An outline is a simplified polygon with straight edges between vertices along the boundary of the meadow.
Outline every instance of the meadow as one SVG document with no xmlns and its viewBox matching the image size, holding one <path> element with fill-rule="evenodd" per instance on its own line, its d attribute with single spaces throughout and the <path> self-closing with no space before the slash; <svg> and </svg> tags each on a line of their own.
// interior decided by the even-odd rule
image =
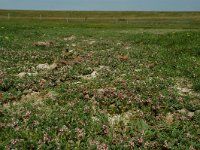
<svg viewBox="0 0 200 150">
<path fill-rule="evenodd" d="M 76 12 L 14 11 L 0 10 L 0 149 L 95 149 L 99 150 L 118 149 L 185 149 L 196 150 L 200 149 L 200 45 L 200 12 Z M 9 12 L 10 18 L 6 17 Z"/>
</svg>

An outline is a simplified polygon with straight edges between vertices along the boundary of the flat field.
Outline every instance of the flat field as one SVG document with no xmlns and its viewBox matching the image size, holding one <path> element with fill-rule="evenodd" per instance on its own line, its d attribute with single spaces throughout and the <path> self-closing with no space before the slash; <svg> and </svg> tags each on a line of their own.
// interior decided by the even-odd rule
<svg viewBox="0 0 200 150">
<path fill-rule="evenodd" d="M 21 11 L 2 11 L 0 13 L 0 116 L 0 149 L 96 149 L 100 150 L 115 149 L 187 149 L 194 150 L 200 149 L 200 18 L 200 13 L 196 12 L 109 12 L 43 12 Z"/>
</svg>

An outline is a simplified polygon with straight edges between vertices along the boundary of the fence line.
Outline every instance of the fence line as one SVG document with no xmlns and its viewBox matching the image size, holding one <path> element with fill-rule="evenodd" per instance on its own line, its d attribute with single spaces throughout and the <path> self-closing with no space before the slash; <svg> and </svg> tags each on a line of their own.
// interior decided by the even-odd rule
<svg viewBox="0 0 200 150">
<path fill-rule="evenodd" d="M 141 23 L 149 21 L 158 22 L 164 22 L 181 23 L 185 23 L 185 22 L 184 18 L 181 18 L 177 19 L 177 17 L 166 17 L 162 18 L 158 17 L 143 17 L 123 18 L 105 17 L 97 17 L 99 18 L 91 17 L 46 17 L 41 15 L 41 14 L 38 16 L 28 17 L 24 16 L 13 16 L 9 13 L 8 12 L 7 16 L 0 16 L 0 19 L 9 19 L 7 20 L 16 19 L 25 19 L 42 20 L 66 20 L 67 23 L 72 22 L 93 22 L 91 21 L 98 22 L 105 22 L 112 23 L 110 22 L 117 23 L 124 23 L 128 25 L 130 23 L 135 23 L 135 22 L 139 23 L 139 22 Z M 190 17 L 190 21 L 196 20 L 200 20 L 200 18 L 196 17 L 192 17 L 191 19 Z"/>
<path fill-rule="evenodd" d="M 111 22 L 117 23 L 120 22 L 124 22 L 128 24 L 128 22 L 129 22 L 134 19 L 128 19 L 112 18 L 102 18 L 98 17 L 100 18 L 89 17 L 91 18 L 87 17 L 76 17 L 78 18 L 74 17 L 44 17 L 41 15 L 34 17 L 28 17 L 24 16 L 26 17 L 18 16 L 11 16 L 9 12 L 7 15 L 8 16 L 0 16 L 0 19 L 9 19 L 7 20 L 16 19 L 26 19 L 41 20 L 66 20 L 66 21 L 68 24 L 71 20 L 72 22 L 75 21 L 80 21 L 84 22 L 97 21 L 102 22 L 100 21 Z"/>
</svg>

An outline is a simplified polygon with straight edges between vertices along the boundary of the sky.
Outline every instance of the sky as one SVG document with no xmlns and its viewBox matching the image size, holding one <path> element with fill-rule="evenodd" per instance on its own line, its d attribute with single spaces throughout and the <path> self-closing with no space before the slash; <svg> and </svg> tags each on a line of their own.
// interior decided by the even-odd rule
<svg viewBox="0 0 200 150">
<path fill-rule="evenodd" d="M 100 10 L 105 11 L 107 10 L 112 11 L 116 10 L 117 11 L 200 11 L 200 0 L 0 0 L 0 9 L 9 9 L 30 10 Z"/>
</svg>

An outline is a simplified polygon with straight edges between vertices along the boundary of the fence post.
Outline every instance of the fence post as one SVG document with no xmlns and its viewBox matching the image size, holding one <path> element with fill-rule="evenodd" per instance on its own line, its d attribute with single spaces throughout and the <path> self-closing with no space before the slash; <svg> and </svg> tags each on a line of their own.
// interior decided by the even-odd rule
<svg viewBox="0 0 200 150">
<path fill-rule="evenodd" d="M 42 20 L 42 15 L 40 13 L 40 20 Z"/>
<path fill-rule="evenodd" d="M 127 25 L 129 22 L 127 18 L 127 20 Z"/>
<path fill-rule="evenodd" d="M 84 18 L 85 22 L 87 21 L 88 17 L 86 17 Z"/>
<path fill-rule="evenodd" d="M 114 22 L 117 24 L 118 23 L 118 19 L 116 18 L 114 18 Z"/>
<path fill-rule="evenodd" d="M 10 13 L 8 13 L 8 17 L 7 15 L 8 21 L 10 18 Z"/>
</svg>

